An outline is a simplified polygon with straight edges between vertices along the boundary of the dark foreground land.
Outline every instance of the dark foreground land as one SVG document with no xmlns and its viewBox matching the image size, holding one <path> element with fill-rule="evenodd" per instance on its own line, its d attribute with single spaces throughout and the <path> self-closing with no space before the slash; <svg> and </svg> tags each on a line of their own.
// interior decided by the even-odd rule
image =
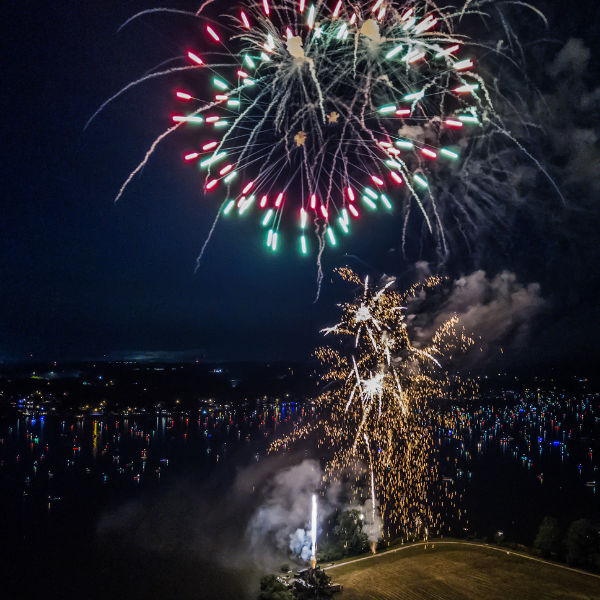
<svg viewBox="0 0 600 600">
<path fill-rule="evenodd" d="M 427 545 L 409 546 L 387 553 L 337 565 L 327 570 L 329 576 L 344 587 L 340 600 L 515 600 L 559 599 L 564 600 L 597 600 L 600 596 L 600 577 L 594 576 L 497 548 L 457 542 L 438 542 Z"/>
</svg>

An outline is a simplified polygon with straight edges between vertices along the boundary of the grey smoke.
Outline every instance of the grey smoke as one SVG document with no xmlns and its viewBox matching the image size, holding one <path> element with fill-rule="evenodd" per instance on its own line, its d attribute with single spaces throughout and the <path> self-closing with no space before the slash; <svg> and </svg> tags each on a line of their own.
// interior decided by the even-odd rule
<svg viewBox="0 0 600 600">
<path fill-rule="evenodd" d="M 311 552 L 311 543 L 309 534 L 312 505 L 312 495 L 320 490 L 323 482 L 324 474 L 318 461 L 306 460 L 301 463 L 277 473 L 267 485 L 267 490 L 261 505 L 250 519 L 246 534 L 251 549 L 255 550 L 267 544 L 273 546 L 283 554 L 291 552 L 293 557 L 309 560 Z M 318 494 L 318 521 L 323 522 L 339 505 L 340 484 L 331 483 L 324 489 L 324 495 Z"/>
<path fill-rule="evenodd" d="M 570 38 L 564 47 L 559 51 L 554 60 L 548 67 L 547 71 L 550 76 L 555 78 L 566 73 L 577 74 L 581 75 L 586 71 L 588 63 L 591 58 L 591 52 L 585 45 L 582 39 Z"/>
<path fill-rule="evenodd" d="M 305 561 L 310 561 L 312 552 L 311 548 L 312 542 L 308 531 L 304 529 L 298 528 L 294 533 L 290 534 L 289 546 L 294 556 L 298 556 Z"/>
<path fill-rule="evenodd" d="M 380 514 L 378 501 L 375 499 L 375 509 L 373 512 L 373 500 L 368 497 L 363 505 L 352 505 L 347 508 L 351 509 L 356 508 L 364 515 L 363 531 L 367 536 L 368 542 L 376 542 L 381 538 L 383 530 L 383 522 Z"/>
<path fill-rule="evenodd" d="M 550 78 L 551 90 L 544 95 L 544 103 L 539 105 L 536 117 L 546 123 L 554 155 L 563 163 L 562 172 L 565 183 L 584 185 L 597 192 L 600 188 L 600 151 L 598 147 L 600 132 L 598 125 L 600 118 L 600 87 L 592 88 L 587 70 L 592 54 L 581 39 L 571 38 L 557 54 L 546 70 Z M 583 199 L 579 198 L 577 204 L 581 205 Z"/>
<path fill-rule="evenodd" d="M 509 271 L 504 271 L 492 277 L 488 277 L 484 271 L 479 270 L 455 281 L 448 295 L 440 301 L 438 305 L 421 310 L 426 298 L 424 294 L 410 301 L 407 319 L 412 324 L 412 331 L 418 343 L 427 343 L 442 324 L 454 315 L 458 315 L 460 327 L 464 327 L 466 334 L 475 337 L 478 347 L 485 352 L 486 348 L 493 345 L 508 344 L 512 347 L 520 347 L 526 345 L 532 321 L 547 305 L 538 283 L 523 284 L 518 281 L 516 275 Z M 422 276 L 427 273 L 426 265 L 420 263 L 418 270 Z"/>
</svg>

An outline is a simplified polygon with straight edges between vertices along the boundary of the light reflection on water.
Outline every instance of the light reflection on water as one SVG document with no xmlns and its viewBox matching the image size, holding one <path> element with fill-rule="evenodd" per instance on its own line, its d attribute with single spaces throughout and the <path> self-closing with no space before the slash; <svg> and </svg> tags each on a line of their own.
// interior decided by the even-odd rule
<svg viewBox="0 0 600 600">
<path fill-rule="evenodd" d="M 221 410 L 200 409 L 194 413 L 164 415 L 142 414 L 123 417 L 112 415 L 93 416 L 75 419 L 45 416 L 36 419 L 29 416 L 15 417 L 0 423 L 0 502 L 11 505 L 18 498 L 27 503 L 50 500 L 51 509 L 60 498 L 63 502 L 83 490 L 93 488 L 98 496 L 102 496 L 101 486 L 110 488 L 112 493 L 155 485 L 171 472 L 208 472 L 233 453 L 253 446 L 253 455 L 260 456 L 273 434 L 305 418 L 311 410 L 294 403 L 285 412 L 276 407 L 258 405 L 256 409 L 246 406 Z"/>
</svg>

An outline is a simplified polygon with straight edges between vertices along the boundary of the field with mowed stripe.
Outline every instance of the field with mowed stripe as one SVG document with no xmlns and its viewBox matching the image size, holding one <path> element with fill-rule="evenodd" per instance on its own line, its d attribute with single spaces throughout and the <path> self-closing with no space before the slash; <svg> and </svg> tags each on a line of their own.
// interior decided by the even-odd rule
<svg viewBox="0 0 600 600">
<path fill-rule="evenodd" d="M 573 600 L 600 600 L 600 578 L 539 560 L 529 558 L 498 548 L 458 542 L 434 542 L 427 545 L 406 546 L 390 552 L 340 564 L 326 570 L 334 582 L 343 584 L 344 589 L 338 600 L 546 600 L 550 599 Z"/>
</svg>

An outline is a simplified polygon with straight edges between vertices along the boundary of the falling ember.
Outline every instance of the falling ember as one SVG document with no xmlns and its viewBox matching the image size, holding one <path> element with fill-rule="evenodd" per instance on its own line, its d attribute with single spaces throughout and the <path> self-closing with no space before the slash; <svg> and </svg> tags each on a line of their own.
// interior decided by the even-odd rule
<svg viewBox="0 0 600 600">
<path fill-rule="evenodd" d="M 469 59 L 461 61 L 455 63 L 454 65 L 454 69 L 458 71 L 459 70 L 464 70 L 473 67 L 473 61 Z"/>
<path fill-rule="evenodd" d="M 454 160 L 456 160 L 459 158 L 459 154 L 455 152 L 445 148 L 442 148 L 440 151 L 442 155 L 443 155 Z"/>
<path fill-rule="evenodd" d="M 386 207 L 386 208 L 390 210 L 392 209 L 392 205 L 390 201 L 385 194 L 381 194 L 380 198 Z"/>
<path fill-rule="evenodd" d="M 204 168 L 209 166 L 216 162 L 220 161 L 222 159 L 226 156 L 226 152 L 221 152 L 219 153 L 214 155 L 204 160 L 200 163 L 200 167 Z"/>
<path fill-rule="evenodd" d="M 308 26 L 311 30 L 314 26 L 315 16 L 315 7 L 311 6 L 309 10 L 308 25 Z"/>
<path fill-rule="evenodd" d="M 209 34 L 215 41 L 219 42 L 221 41 L 220 38 L 213 28 L 209 26 L 207 26 L 206 29 Z"/>
<path fill-rule="evenodd" d="M 204 63 L 200 57 L 190 51 L 189 53 L 188 51 L 188 57 L 194 62 L 200 65 L 203 65 Z"/>
<path fill-rule="evenodd" d="M 263 227 L 266 227 L 269 223 L 273 215 L 273 209 L 269 209 L 265 215 L 262 222 Z"/>
<path fill-rule="evenodd" d="M 329 238 L 329 240 L 332 246 L 336 246 L 337 242 L 336 241 L 335 235 L 333 230 L 329 225 L 327 228 L 327 234 Z"/>
<path fill-rule="evenodd" d="M 419 175 L 414 175 L 414 179 L 415 181 L 420 187 L 424 188 L 428 188 L 428 184 L 426 179 Z"/>
<path fill-rule="evenodd" d="M 386 54 L 386 59 L 390 59 L 397 55 L 397 54 L 401 52 L 404 47 L 404 45 L 400 44 L 394 48 Z"/>
<path fill-rule="evenodd" d="M 363 196 L 363 200 L 371 209 L 375 210 L 377 207 L 377 206 L 369 196 L 365 195 Z"/>
<path fill-rule="evenodd" d="M 434 159 L 438 158 L 437 157 L 437 154 L 434 152 L 426 148 L 421 149 L 421 153 L 429 158 Z"/>
</svg>

